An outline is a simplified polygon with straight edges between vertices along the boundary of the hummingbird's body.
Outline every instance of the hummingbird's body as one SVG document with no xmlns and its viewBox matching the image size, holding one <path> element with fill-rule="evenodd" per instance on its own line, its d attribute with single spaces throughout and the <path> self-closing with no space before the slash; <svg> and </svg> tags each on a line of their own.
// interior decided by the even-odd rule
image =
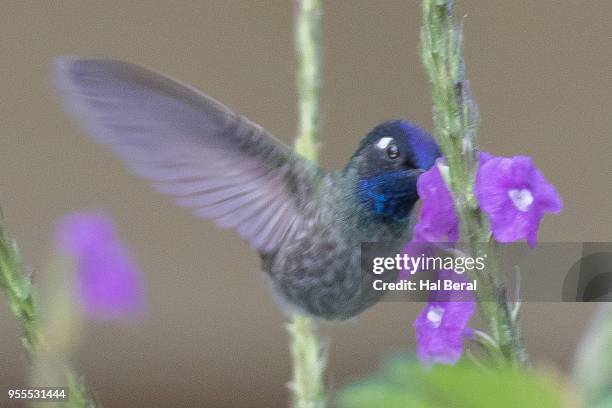
<svg viewBox="0 0 612 408">
<path fill-rule="evenodd" d="M 263 268 L 272 278 L 273 283 L 278 292 L 293 305 L 310 313 L 330 319 L 340 319 L 352 317 L 377 301 L 383 292 L 373 290 L 372 285 L 375 275 L 363 273 L 360 262 L 361 242 L 379 242 L 396 243 L 398 251 L 410 238 L 409 217 L 394 223 L 371 223 L 354 208 L 354 182 L 349 175 L 337 171 L 326 175 L 321 181 L 315 195 L 305 213 L 305 223 L 296 235 L 282 244 L 277 252 L 270 254 L 262 254 Z M 396 278 L 392 273 L 378 278 L 391 281 Z"/>
<path fill-rule="evenodd" d="M 410 238 L 410 213 L 417 200 L 416 182 L 418 175 L 433 165 L 440 152 L 430 136 L 416 126 L 400 120 L 386 122 L 376 127 L 368 134 L 344 170 L 327 173 L 300 157 L 260 127 L 196 90 L 166 77 L 135 65 L 119 61 L 98 59 L 58 59 L 56 66 L 56 80 L 70 107 L 96 139 L 111 146 L 137 175 L 149 179 L 160 192 L 177 197 L 178 204 L 192 208 L 201 217 L 213 219 L 220 227 L 233 228 L 258 251 L 262 259 L 262 269 L 269 274 L 276 290 L 288 304 L 300 310 L 328 319 L 345 319 L 354 316 L 377 301 L 383 293 L 372 288 L 374 276 L 361 270 L 360 257 L 361 242 L 386 242 L 392 250 L 399 250 Z M 395 276 L 385 275 L 376 279 L 394 280 Z"/>
</svg>

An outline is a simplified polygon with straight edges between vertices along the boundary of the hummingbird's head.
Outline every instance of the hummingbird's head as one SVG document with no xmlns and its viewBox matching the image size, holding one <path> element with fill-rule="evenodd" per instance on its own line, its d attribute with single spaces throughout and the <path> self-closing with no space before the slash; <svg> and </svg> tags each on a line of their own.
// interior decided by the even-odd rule
<svg viewBox="0 0 612 408">
<path fill-rule="evenodd" d="M 415 124 L 402 120 L 391 120 L 378 125 L 370 131 L 362 141 L 358 149 L 347 166 L 356 176 L 357 180 L 356 191 L 358 200 L 364 205 L 375 219 L 386 221 L 395 221 L 407 218 L 418 197 L 416 187 L 418 176 L 433 166 L 436 160 L 441 154 L 437 145 L 431 136 Z"/>
<path fill-rule="evenodd" d="M 432 167 L 436 160 L 441 154 L 437 145 L 431 136 L 417 125 L 403 120 L 389 120 L 378 125 L 370 131 L 362 141 L 358 149 L 354 155 L 349 166 L 357 166 L 358 173 L 362 176 L 367 177 L 392 172 L 415 170 L 419 173 Z"/>
</svg>

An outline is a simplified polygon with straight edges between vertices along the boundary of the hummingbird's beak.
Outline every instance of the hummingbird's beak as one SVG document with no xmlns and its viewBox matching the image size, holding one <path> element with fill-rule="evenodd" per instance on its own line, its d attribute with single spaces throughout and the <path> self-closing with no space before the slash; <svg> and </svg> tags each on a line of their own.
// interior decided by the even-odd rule
<svg viewBox="0 0 612 408">
<path fill-rule="evenodd" d="M 418 169 L 412 169 L 408 170 L 405 172 L 406 176 L 412 179 L 416 182 L 416 181 L 420 175 L 421 176 L 426 170 L 416 168 Z"/>
</svg>

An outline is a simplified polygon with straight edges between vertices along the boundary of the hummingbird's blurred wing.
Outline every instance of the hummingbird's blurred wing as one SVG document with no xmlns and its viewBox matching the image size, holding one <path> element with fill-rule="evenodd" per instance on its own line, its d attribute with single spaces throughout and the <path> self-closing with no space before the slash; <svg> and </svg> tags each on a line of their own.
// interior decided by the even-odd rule
<svg viewBox="0 0 612 408">
<path fill-rule="evenodd" d="M 55 80 L 71 112 L 81 119 L 89 133 L 98 141 L 110 145 L 136 175 L 149 179 L 160 192 L 175 196 L 180 205 L 191 207 L 201 217 L 214 219 L 220 227 L 235 229 L 256 248 L 263 252 L 273 252 L 281 242 L 296 233 L 303 221 L 301 214 L 304 207 L 312 197 L 313 188 L 322 175 L 322 171 L 296 154 L 258 125 L 241 116 L 235 114 L 226 107 L 199 91 L 160 74 L 130 63 L 115 60 L 99 59 L 59 58 L 55 64 Z"/>
</svg>

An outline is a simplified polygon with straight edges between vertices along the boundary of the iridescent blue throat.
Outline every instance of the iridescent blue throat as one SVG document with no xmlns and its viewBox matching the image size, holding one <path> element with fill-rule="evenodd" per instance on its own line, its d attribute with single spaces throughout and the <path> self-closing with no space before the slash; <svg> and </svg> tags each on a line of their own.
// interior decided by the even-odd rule
<svg viewBox="0 0 612 408">
<path fill-rule="evenodd" d="M 378 221 L 387 222 L 397 222 L 404 221 L 409 215 L 418 198 L 416 188 L 415 175 L 408 171 L 403 171 L 374 176 L 359 180 L 357 194 L 360 201 L 370 213 L 371 216 Z"/>
</svg>

